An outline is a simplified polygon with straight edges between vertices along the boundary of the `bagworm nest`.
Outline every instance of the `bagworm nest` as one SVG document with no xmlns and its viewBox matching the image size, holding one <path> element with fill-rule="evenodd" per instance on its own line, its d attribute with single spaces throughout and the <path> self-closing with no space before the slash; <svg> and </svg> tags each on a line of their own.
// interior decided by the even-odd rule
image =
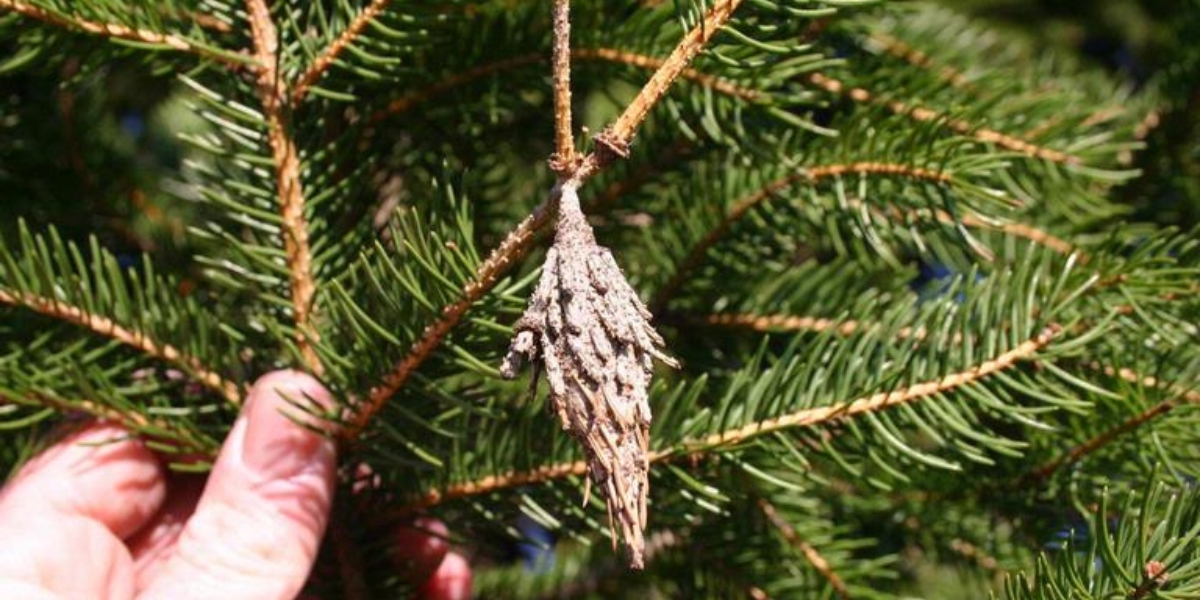
<svg viewBox="0 0 1200 600">
<path fill-rule="evenodd" d="M 590 476 L 602 492 L 607 505 L 610 529 L 615 543 L 617 522 L 630 555 L 630 567 L 643 568 L 644 530 L 647 520 L 649 431 L 652 418 L 647 396 L 654 358 L 674 367 L 677 363 L 658 349 L 664 342 L 650 324 L 651 315 L 627 281 L 608 249 L 597 245 L 591 226 L 585 220 L 574 186 L 562 186 L 555 240 L 547 254 L 541 277 L 526 310 L 514 328 L 516 332 L 500 370 L 505 378 L 515 378 L 523 356 L 534 365 L 536 379 L 539 366 L 549 382 L 551 404 L 561 423 L 585 448 Z"/>
</svg>

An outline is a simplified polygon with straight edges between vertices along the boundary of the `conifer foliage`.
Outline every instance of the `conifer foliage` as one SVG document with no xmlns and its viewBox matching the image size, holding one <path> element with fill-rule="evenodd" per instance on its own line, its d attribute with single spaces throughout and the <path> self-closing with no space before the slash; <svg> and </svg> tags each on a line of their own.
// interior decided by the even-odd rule
<svg viewBox="0 0 1200 600">
<path fill-rule="evenodd" d="M 0 0 L 0 187 L 0 458 L 12 469 L 56 423 L 81 414 L 122 424 L 181 470 L 206 470 L 256 376 L 286 366 L 319 376 L 343 404 L 326 417 L 339 439 L 345 480 L 310 592 L 328 598 L 398 597 L 410 591 L 393 566 L 390 531 L 425 514 L 444 520 L 474 567 L 478 597 L 886 598 L 938 594 L 937 576 L 953 572 L 973 593 L 1009 598 L 1185 598 L 1200 595 L 1200 305 L 1198 233 L 1151 219 L 1157 189 L 1196 190 L 1143 181 L 1162 167 L 1160 126 L 1194 117 L 1197 52 L 1180 46 L 1171 67 L 1136 91 L 1106 74 L 932 5 L 851 0 L 506 1 L 472 0 Z M 595 235 L 586 253 L 552 243 L 555 222 Z M 518 354 L 539 364 L 548 381 L 510 381 Z M 1179 1 L 1180 22 L 1200 22 L 1196 1 Z M 581 502 L 591 483 L 609 508 Z"/>
</svg>

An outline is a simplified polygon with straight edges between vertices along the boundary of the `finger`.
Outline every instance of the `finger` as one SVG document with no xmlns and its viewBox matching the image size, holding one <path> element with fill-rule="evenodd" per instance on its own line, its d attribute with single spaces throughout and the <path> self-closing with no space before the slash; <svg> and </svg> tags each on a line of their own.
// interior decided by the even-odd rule
<svg viewBox="0 0 1200 600">
<path fill-rule="evenodd" d="M 429 600 L 466 600 L 471 597 L 472 581 L 472 574 L 467 560 L 461 555 L 451 551 L 445 557 L 438 569 L 422 588 L 420 597 Z"/>
<path fill-rule="evenodd" d="M 444 523 L 436 519 L 420 518 L 411 525 L 400 528 L 395 535 L 395 544 L 393 548 L 393 559 L 396 565 L 399 577 L 414 584 L 419 584 L 428 580 L 443 561 L 448 551 L 448 531 Z"/>
<path fill-rule="evenodd" d="M 206 477 L 194 474 L 176 474 L 168 474 L 167 483 L 168 493 L 163 505 L 153 519 L 126 542 L 134 561 L 135 585 L 136 589 L 145 589 L 152 577 L 172 555 L 186 523 L 194 513 L 206 481 Z"/>
<path fill-rule="evenodd" d="M 332 440 L 298 425 L 283 413 L 299 419 L 309 419 L 288 402 L 312 401 L 325 408 L 334 406 L 330 395 L 314 378 L 295 371 L 275 372 L 260 379 L 250 392 L 246 407 L 222 449 L 195 512 L 180 534 L 173 552 L 139 598 L 182 600 L 195 598 L 250 599 L 294 598 L 303 585 L 323 535 L 333 495 L 335 475 L 335 452 Z"/>
<path fill-rule="evenodd" d="M 0 574 L 0 598 L 39 597 L 32 590 L 40 590 L 55 598 L 129 598 L 132 594 L 132 561 L 122 540 L 147 523 L 163 501 L 165 486 L 162 467 L 152 453 L 121 429 L 105 425 L 90 427 L 65 439 L 31 461 L 0 493 Z"/>
</svg>

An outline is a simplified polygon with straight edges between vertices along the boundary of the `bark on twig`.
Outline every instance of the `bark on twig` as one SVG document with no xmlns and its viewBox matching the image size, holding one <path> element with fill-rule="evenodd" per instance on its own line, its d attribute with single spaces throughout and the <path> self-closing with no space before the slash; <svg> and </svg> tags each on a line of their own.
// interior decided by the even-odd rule
<svg viewBox="0 0 1200 600">
<path fill-rule="evenodd" d="M 288 267 L 293 316 L 296 328 L 296 343 L 306 367 L 319 377 L 325 370 L 313 346 L 317 339 L 317 334 L 310 322 L 311 311 L 316 292 L 313 259 L 308 237 L 308 226 L 304 210 L 305 201 L 300 174 L 301 167 L 296 143 L 291 135 L 287 103 L 290 96 L 278 69 L 278 33 L 265 0 L 247 0 L 247 9 L 254 45 L 254 53 L 259 62 L 257 77 L 258 91 L 268 126 L 269 141 L 276 174 L 277 193 L 282 222 L 282 233 Z"/>
<path fill-rule="evenodd" d="M 554 42 L 552 56 L 555 120 L 555 153 L 551 159 L 551 167 L 557 172 L 565 172 L 572 168 L 576 160 L 572 128 L 571 94 L 570 83 L 570 42 L 569 0 L 554 0 L 553 13 Z"/>
<path fill-rule="evenodd" d="M 613 125 L 597 136 L 597 143 L 619 156 L 625 156 L 635 133 L 650 111 L 670 88 L 675 79 L 686 69 L 709 41 L 728 21 L 742 0 L 718 0 L 708 9 L 701 22 L 688 32 Z"/>
</svg>

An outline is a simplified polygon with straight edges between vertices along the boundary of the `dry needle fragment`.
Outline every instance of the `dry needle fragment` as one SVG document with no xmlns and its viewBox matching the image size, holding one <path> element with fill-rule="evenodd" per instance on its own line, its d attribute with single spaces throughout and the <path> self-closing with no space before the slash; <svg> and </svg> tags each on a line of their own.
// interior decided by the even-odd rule
<svg viewBox="0 0 1200 600">
<path fill-rule="evenodd" d="M 523 356 L 534 364 L 535 376 L 540 366 L 549 381 L 551 403 L 562 424 L 583 446 L 588 458 L 589 474 L 605 496 L 614 544 L 618 522 L 634 568 L 643 567 L 644 531 L 647 519 L 649 429 L 652 418 L 647 397 L 654 358 L 674 367 L 677 363 L 658 349 L 664 342 L 649 323 L 651 315 L 625 278 L 608 249 L 597 245 L 593 232 L 582 213 L 576 189 L 570 184 L 562 186 L 555 240 L 547 254 L 541 277 L 526 310 L 515 326 L 515 335 L 500 371 L 507 378 L 514 378 Z"/>
</svg>

